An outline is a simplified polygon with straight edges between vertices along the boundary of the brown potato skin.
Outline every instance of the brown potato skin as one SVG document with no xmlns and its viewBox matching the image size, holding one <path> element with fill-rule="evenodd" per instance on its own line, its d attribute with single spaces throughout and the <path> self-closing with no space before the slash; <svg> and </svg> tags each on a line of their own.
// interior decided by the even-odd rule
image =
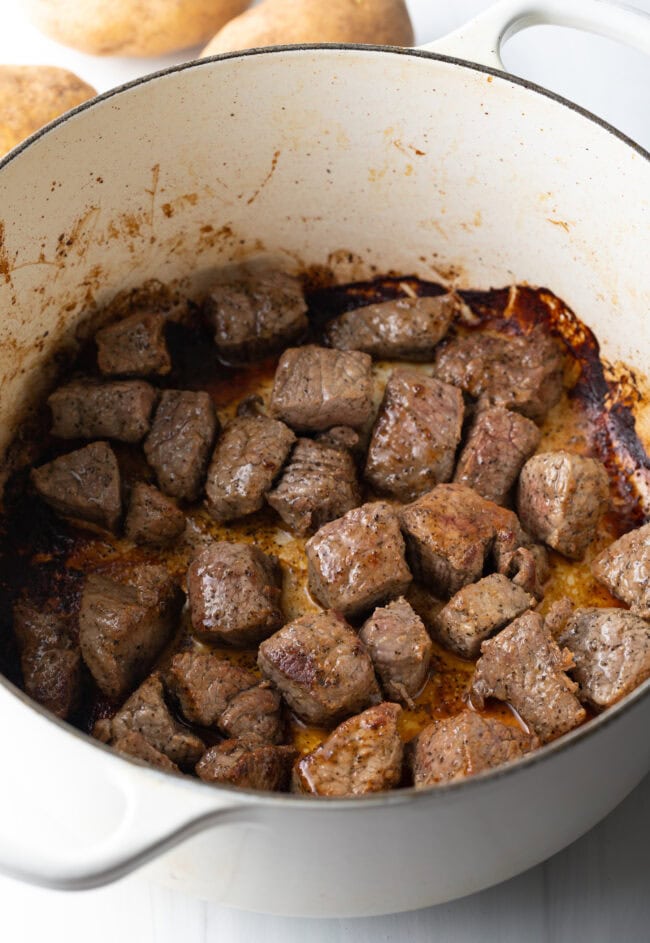
<svg viewBox="0 0 650 943">
<path fill-rule="evenodd" d="M 251 0 L 130 0 L 54 0 L 24 0 L 24 6 L 33 24 L 44 33 L 59 42 L 85 52 L 97 55 L 118 55 L 142 57 L 161 55 L 204 43 L 229 20 L 245 10 Z"/>
<path fill-rule="evenodd" d="M 350 43 L 413 46 L 415 35 L 404 0 L 327 0 L 266 0 L 259 5 L 248 10 L 225 25 L 203 50 L 202 57 L 248 48 L 284 44 L 307 43 Z"/>
<path fill-rule="evenodd" d="M 41 127 L 60 115 L 96 95 L 96 90 L 68 70 L 47 66 L 0 65 L 0 155 L 10 150 Z"/>
</svg>

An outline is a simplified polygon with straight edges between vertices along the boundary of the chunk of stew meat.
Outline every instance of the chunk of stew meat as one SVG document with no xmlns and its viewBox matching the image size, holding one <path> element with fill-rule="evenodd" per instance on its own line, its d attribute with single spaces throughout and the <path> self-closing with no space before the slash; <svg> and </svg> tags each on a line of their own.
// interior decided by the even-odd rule
<svg viewBox="0 0 650 943">
<path fill-rule="evenodd" d="M 398 785 L 401 779 L 404 747 L 397 727 L 397 721 L 402 709 L 396 704 L 384 702 L 346 720 L 317 748 L 294 765 L 292 788 L 294 792 L 333 797 L 362 795 L 390 789 Z"/>
<path fill-rule="evenodd" d="M 258 653 L 258 664 L 264 676 L 275 684 L 292 710 L 307 723 L 326 725 L 336 723 L 368 706 L 379 701 L 379 691 L 370 658 L 362 642 L 350 626 L 336 612 L 327 611 L 303 616 L 285 626 L 260 645 Z"/>
<path fill-rule="evenodd" d="M 473 702 L 481 709 L 489 696 L 509 702 L 519 714 L 532 732 L 544 743 L 555 738 L 583 722 L 587 714 L 575 695 L 578 685 L 570 680 L 566 673 L 574 664 L 569 649 L 560 649 L 544 624 L 543 618 L 538 613 L 526 612 L 492 639 L 483 642 L 471 690 Z"/>
<path fill-rule="evenodd" d="M 452 478 L 456 450 L 460 441 L 464 410 L 462 392 L 455 387 L 417 372 L 400 369 L 392 374 L 387 384 L 382 404 L 372 432 L 365 469 L 365 477 L 376 489 L 404 501 L 413 500 L 440 483 Z"/>
<path fill-rule="evenodd" d="M 353 350 L 362 351 L 376 358 L 415 360 L 429 360 L 435 347 L 446 334 L 458 306 L 457 298 L 451 294 L 411 298 L 405 297 L 354 309 L 335 318 L 328 323 L 324 334 L 327 345 L 342 350 Z"/>
</svg>

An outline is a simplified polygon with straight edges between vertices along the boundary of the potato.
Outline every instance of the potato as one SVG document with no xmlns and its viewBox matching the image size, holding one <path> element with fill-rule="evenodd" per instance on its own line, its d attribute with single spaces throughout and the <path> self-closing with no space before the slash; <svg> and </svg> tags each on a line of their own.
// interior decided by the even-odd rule
<svg viewBox="0 0 650 943">
<path fill-rule="evenodd" d="M 101 55 L 156 56 L 203 43 L 230 19 L 245 10 L 251 0 L 109 0 L 25 0 L 24 4 L 31 20 L 38 29 L 59 42 L 85 52 Z"/>
<path fill-rule="evenodd" d="M 245 12 L 228 23 L 218 32 L 202 52 L 202 56 L 255 47 L 282 44 L 325 42 L 411 46 L 414 41 L 413 29 L 405 3 L 401 0 L 267 0 L 259 5 Z"/>
<path fill-rule="evenodd" d="M 95 90 L 72 73 L 61 68 L 45 66 L 30 66 L 0 65 L 0 155 L 5 153 L 41 127 L 60 115 L 97 94 Z"/>
</svg>

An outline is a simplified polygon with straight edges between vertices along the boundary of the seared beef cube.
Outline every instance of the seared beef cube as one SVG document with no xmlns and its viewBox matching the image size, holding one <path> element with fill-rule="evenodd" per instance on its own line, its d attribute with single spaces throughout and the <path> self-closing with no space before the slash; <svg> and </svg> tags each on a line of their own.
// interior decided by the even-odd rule
<svg viewBox="0 0 650 943">
<path fill-rule="evenodd" d="M 393 373 L 387 384 L 382 404 L 372 433 L 364 476 L 374 487 L 403 501 L 413 500 L 433 488 L 437 483 L 448 481 L 453 475 L 455 452 L 460 441 L 464 410 L 463 396 L 459 389 L 415 371 L 399 370 Z"/>
<path fill-rule="evenodd" d="M 275 488 L 267 494 L 267 501 L 293 531 L 300 535 L 312 533 L 322 525 L 338 518 L 359 504 L 361 500 L 354 462 L 348 451 L 307 439 L 298 439 L 289 462 Z"/>
<path fill-rule="evenodd" d="M 306 543 L 309 589 L 323 606 L 334 608 L 345 615 L 360 613 L 385 600 L 403 594 L 412 578 L 404 558 L 405 547 L 396 515 L 387 503 L 376 502 L 363 505 L 350 511 L 341 518 L 325 525 Z"/>
<path fill-rule="evenodd" d="M 13 607 L 13 627 L 19 651 L 25 691 L 28 695 L 64 720 L 73 713 L 78 704 L 81 691 L 82 667 L 78 646 L 72 639 L 72 620 L 70 615 L 49 610 L 28 601 L 19 600 Z"/>
<path fill-rule="evenodd" d="M 372 407 L 371 358 L 366 354 L 354 351 L 339 351 L 308 345 L 286 350 L 281 357 L 276 371 L 271 402 L 271 413 L 297 430 L 324 430 L 337 425 L 360 427 L 370 418 Z"/>
<path fill-rule="evenodd" d="M 178 700 L 183 715 L 188 722 L 207 727 L 218 726 L 219 719 L 233 698 L 257 684 L 259 679 L 250 672 L 210 653 L 192 651 L 177 654 L 173 657 L 167 677 L 168 686 Z"/>
<path fill-rule="evenodd" d="M 214 330 L 215 343 L 220 354 L 226 361 L 237 362 L 248 361 L 277 352 L 305 332 L 308 325 L 306 314 L 307 307 L 302 287 L 299 280 L 279 271 L 273 271 L 241 278 L 216 286 L 212 291 L 206 305 L 206 312 Z"/>
<path fill-rule="evenodd" d="M 475 658 L 479 655 L 482 642 L 499 629 L 503 627 L 537 603 L 535 598 L 502 574 L 492 574 L 474 583 L 463 587 L 440 612 L 435 622 L 435 636 L 443 645 L 464 658 Z"/>
<path fill-rule="evenodd" d="M 227 424 L 215 448 L 208 472 L 206 486 L 207 508 L 212 517 L 220 521 L 227 521 L 255 512 L 263 506 L 265 493 L 271 488 L 282 467 L 295 440 L 294 433 L 283 423 L 260 415 L 238 417 Z"/>
<path fill-rule="evenodd" d="M 82 655 L 95 681 L 104 694 L 115 701 L 125 697 L 150 669 L 153 662 L 173 632 L 182 602 L 182 594 L 163 566 L 135 565 L 126 573 L 114 576 L 92 573 L 87 577 L 81 599 L 79 615 L 79 636 Z"/>
<path fill-rule="evenodd" d="M 345 621 L 333 611 L 305 615 L 290 623 L 260 645 L 258 655 L 258 664 L 263 674 L 276 685 L 293 711 L 307 723 L 326 725 L 333 724 L 379 700 L 379 692 L 369 655 L 357 635 Z"/>
<path fill-rule="evenodd" d="M 277 558 L 265 554 L 255 546 L 241 543 L 215 542 L 204 549 L 191 561 L 187 577 L 188 592 L 193 629 L 202 637 L 238 646 L 254 645 L 277 630 L 283 623 L 281 604 L 282 576 Z"/>
<path fill-rule="evenodd" d="M 191 501 L 197 499 L 203 486 L 210 451 L 219 428 L 219 424 L 211 398 L 207 393 L 175 390 L 165 390 L 162 394 L 153 422 L 151 430 L 144 444 L 146 458 L 156 474 L 161 490 L 170 496 Z"/>
<path fill-rule="evenodd" d="M 471 487 L 482 496 L 498 504 L 504 503 L 525 462 L 534 452 L 541 438 L 540 430 L 532 421 L 517 413 L 501 407 L 494 407 L 479 411 L 470 431 L 467 442 L 460 456 L 453 480 Z"/>
<path fill-rule="evenodd" d="M 360 445 L 360 434 L 348 426 L 335 426 L 325 431 L 320 433 L 316 437 L 316 441 L 326 446 L 344 451 L 353 451 Z"/>
<path fill-rule="evenodd" d="M 311 795 L 335 797 L 364 795 L 391 789 L 400 783 L 402 772 L 403 744 L 398 731 L 397 722 L 402 709 L 396 704 L 384 702 L 348 719 L 338 726 L 330 736 L 311 753 L 301 759 L 293 766 L 292 791 Z"/>
<path fill-rule="evenodd" d="M 90 522 L 110 530 L 116 530 L 121 514 L 121 487 L 120 474 L 115 454 L 106 442 L 95 442 L 71 453 L 61 456 L 31 472 L 31 480 L 40 497 L 59 514 Z"/>
<path fill-rule="evenodd" d="M 608 477 L 604 467 L 599 461 L 563 451 L 537 454 L 527 461 L 520 475 L 517 502 L 519 515 L 524 528 L 535 537 L 569 558 L 582 559 L 588 547 L 595 537 L 599 519 L 608 506 L 609 486 Z"/>
<path fill-rule="evenodd" d="M 438 350 L 435 363 L 436 375 L 439 379 L 459 387 L 485 404 L 510 408 L 522 413 L 532 419 L 541 418 L 559 401 L 562 391 L 563 369 L 563 355 L 558 343 L 538 326 L 528 334 L 521 336 L 511 336 L 483 333 L 453 338 Z"/>
<path fill-rule="evenodd" d="M 266 681 L 236 695 L 229 703 L 219 720 L 219 727 L 229 737 L 269 743 L 279 743 L 283 740 L 284 728 L 281 711 L 281 696 Z"/>
<path fill-rule="evenodd" d="M 137 758 L 156 768 L 162 769 L 171 772 L 180 772 L 177 765 L 170 760 L 165 754 L 156 749 L 139 733 L 132 731 L 122 736 L 112 744 L 113 748 L 120 753 Z"/>
<path fill-rule="evenodd" d="M 27 694 L 56 715 L 64 719 L 72 715 L 79 704 L 82 682 L 82 665 L 81 656 L 78 650 L 50 649 L 32 658 L 22 659 L 24 686 Z"/>
<path fill-rule="evenodd" d="M 572 601 L 567 597 L 561 597 L 550 605 L 544 617 L 545 626 L 553 637 L 557 640 L 563 632 L 568 621 L 573 614 L 575 607 Z"/>
<path fill-rule="evenodd" d="M 69 649 L 73 647 L 72 636 L 72 618 L 69 614 L 50 610 L 27 599 L 19 599 L 13 606 L 13 628 L 20 653 L 30 654 L 45 651 L 49 649 Z"/>
<path fill-rule="evenodd" d="M 48 399 L 53 421 L 51 432 L 56 437 L 67 439 L 84 438 L 88 439 L 109 438 L 126 442 L 139 442 L 149 430 L 151 413 L 157 398 L 157 391 L 147 382 L 135 380 L 129 381 L 98 382 L 91 380 L 77 380 L 57 389 Z"/>
<path fill-rule="evenodd" d="M 407 601 L 422 621 L 430 636 L 434 627 L 434 623 L 437 616 L 444 606 L 445 602 L 439 599 L 430 592 L 420 583 L 413 582 L 410 586 L 405 596 Z"/>
<path fill-rule="evenodd" d="M 511 579 L 514 584 L 534 596 L 536 600 L 541 601 L 544 596 L 544 585 L 549 576 L 548 554 L 543 546 L 531 543 L 527 546 L 518 547 L 514 552 L 503 554 L 499 567 L 499 572 Z"/>
<path fill-rule="evenodd" d="M 579 697 L 597 710 L 607 708 L 630 692 L 650 676 L 650 625 L 633 613 L 615 608 L 585 608 L 578 610 L 571 616 L 559 637 L 559 644 L 567 646 L 573 654 L 575 669 L 570 673 L 579 685 Z"/>
<path fill-rule="evenodd" d="M 422 621 L 410 605 L 403 597 L 383 607 L 376 609 L 372 615 L 364 624 L 359 635 L 368 650 L 376 672 L 388 699 L 409 704 L 422 687 L 427 677 L 433 651 L 433 646 Z"/>
<path fill-rule="evenodd" d="M 436 345 L 446 334 L 458 305 L 452 293 L 433 297 L 402 298 L 365 306 L 345 313 L 330 321 L 325 331 L 325 339 L 328 346 L 342 350 L 359 350 L 377 358 L 390 358 L 410 360 L 426 360 L 430 358 Z"/>
<path fill-rule="evenodd" d="M 472 685 L 472 697 L 477 707 L 482 708 L 485 698 L 493 697 L 511 704 L 531 730 L 545 743 L 572 729 L 585 719 L 586 714 L 575 694 L 577 685 L 568 678 L 565 672 L 573 666 L 571 652 L 566 649 L 560 650 L 538 613 L 528 612 L 514 621 L 494 638 L 483 642 Z"/>
<path fill-rule="evenodd" d="M 111 724 L 113 740 L 117 741 L 131 733 L 138 733 L 155 749 L 164 754 L 174 763 L 183 768 L 191 768 L 199 760 L 205 749 L 203 742 L 174 719 L 165 701 L 163 685 L 159 675 L 153 674 L 142 683 L 113 718 Z"/>
<path fill-rule="evenodd" d="M 423 788 L 464 778 L 502 765 L 517 759 L 538 746 L 537 738 L 523 732 L 519 727 L 467 710 L 456 716 L 431 724 L 423 729 L 417 738 L 413 758 L 414 784 L 416 788 Z"/>
<path fill-rule="evenodd" d="M 186 524 L 185 516 L 172 499 L 168 498 L 153 486 L 138 481 L 133 487 L 130 504 L 125 523 L 125 534 L 127 538 L 139 544 L 157 547 L 164 547 L 175 541 L 184 532 Z"/>
<path fill-rule="evenodd" d="M 292 763 L 296 755 L 296 750 L 288 746 L 279 746 L 237 739 L 230 739 L 208 749 L 197 765 L 195 770 L 200 779 L 208 783 L 229 785 L 258 790 L 273 791 L 286 790 L 289 781 Z"/>
<path fill-rule="evenodd" d="M 100 371 L 105 375 L 137 376 L 166 375 L 171 371 L 171 362 L 164 335 L 165 318 L 159 313 L 137 313 L 97 331 L 95 338 L 97 346 L 97 360 Z"/>
<path fill-rule="evenodd" d="M 495 553 L 518 542 L 520 529 L 515 515 L 482 498 L 473 490 L 459 484 L 442 484 L 401 510 L 400 517 L 408 551 L 409 562 L 415 575 L 437 595 L 448 598 L 465 585 L 475 581 L 481 577 L 489 550 L 495 545 Z"/>
<path fill-rule="evenodd" d="M 592 565 L 592 570 L 597 579 L 615 596 L 627 604 L 633 612 L 645 618 L 650 618 L 650 523 L 649 523 L 624 535 L 613 543 L 595 559 Z"/>
</svg>

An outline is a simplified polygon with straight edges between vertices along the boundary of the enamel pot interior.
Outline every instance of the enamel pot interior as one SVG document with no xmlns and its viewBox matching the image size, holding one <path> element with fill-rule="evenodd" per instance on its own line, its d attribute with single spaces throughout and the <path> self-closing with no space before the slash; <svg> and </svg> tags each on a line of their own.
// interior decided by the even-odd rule
<svg viewBox="0 0 650 943">
<path fill-rule="evenodd" d="M 146 79 L 77 110 L 10 155 L 0 167 L 0 450 L 5 450 L 36 397 L 52 381 L 51 357 L 87 334 L 115 293 L 154 278 L 200 294 L 220 266 L 269 255 L 291 270 L 326 265 L 343 281 L 396 270 L 460 287 L 486 288 L 521 282 L 550 287 L 597 333 L 607 359 L 644 371 L 650 349 L 647 247 L 650 165 L 646 154 L 578 109 L 499 73 L 424 52 L 333 47 L 282 49 L 204 61 Z M 623 798 L 650 767 L 649 747 L 629 748 L 650 720 L 648 684 L 622 710 L 515 768 L 457 788 L 352 805 L 263 798 L 249 830 L 234 825 L 202 835 L 160 860 L 166 880 L 227 903 L 273 912 L 340 915 L 392 912 L 457 897 L 527 868 L 577 837 Z M 650 443 L 648 397 L 636 404 L 637 430 Z M 318 862 L 305 856 L 316 841 L 321 851 Z M 87 745 L 87 763 L 106 751 Z M 507 836 L 485 823 L 498 823 L 509 820 Z M 488 843 L 499 852 L 488 861 Z"/>
</svg>

